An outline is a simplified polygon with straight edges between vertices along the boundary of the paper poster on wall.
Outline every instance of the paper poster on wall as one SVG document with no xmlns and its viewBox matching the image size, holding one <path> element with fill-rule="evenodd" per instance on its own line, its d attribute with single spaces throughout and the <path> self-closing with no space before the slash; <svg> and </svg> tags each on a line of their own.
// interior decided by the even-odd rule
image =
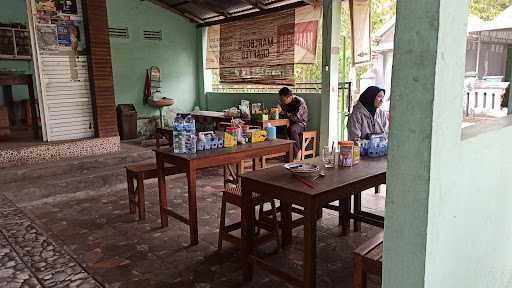
<svg viewBox="0 0 512 288">
<path fill-rule="evenodd" d="M 221 66 L 219 65 L 220 49 L 220 25 L 215 25 L 207 28 L 207 36 L 208 34 L 207 43 L 206 68 L 207 69 L 217 69 Z"/>
<path fill-rule="evenodd" d="M 65 21 L 62 21 L 57 24 L 57 42 L 59 46 L 66 47 L 71 47 L 71 37 L 69 27 L 69 22 Z"/>
<path fill-rule="evenodd" d="M 76 0 L 60 0 L 60 10 L 62 13 L 69 14 L 73 14 L 73 15 L 77 14 L 77 5 Z"/>
<path fill-rule="evenodd" d="M 349 0 L 350 7 L 352 34 L 352 49 L 353 65 L 363 64 L 371 62 L 371 0 Z"/>
<path fill-rule="evenodd" d="M 42 51 L 49 51 L 58 49 L 57 34 L 57 29 L 56 25 L 50 24 L 39 24 L 41 25 L 37 25 L 36 34 L 37 32 L 38 48 Z"/>
</svg>

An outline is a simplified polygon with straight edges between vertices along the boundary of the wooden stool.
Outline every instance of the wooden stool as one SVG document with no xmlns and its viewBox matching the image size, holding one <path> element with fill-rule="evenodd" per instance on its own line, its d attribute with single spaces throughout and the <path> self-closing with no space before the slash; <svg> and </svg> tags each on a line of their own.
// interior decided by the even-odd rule
<svg viewBox="0 0 512 288">
<path fill-rule="evenodd" d="M 306 156 L 310 156 L 310 154 L 312 158 L 316 157 L 317 136 L 317 132 L 318 131 L 315 130 L 311 131 L 304 131 L 302 134 L 302 142 L 300 160 L 305 160 Z M 312 148 L 308 150 L 308 146 L 312 143 Z"/>
<path fill-rule="evenodd" d="M 222 199 L 220 220 L 218 244 L 218 249 L 222 248 L 223 241 L 227 241 L 239 247 L 241 239 L 231 234 L 231 232 L 241 229 L 241 222 L 237 222 L 226 226 L 226 209 L 227 203 L 240 207 L 242 206 L 241 189 L 239 183 L 239 177 L 237 177 L 243 173 L 243 162 L 236 165 L 236 171 L 229 165 L 224 166 L 225 187 L 222 195 Z M 274 200 L 263 199 L 261 196 L 254 196 L 253 201 L 253 211 L 259 205 L 259 217 L 255 223 L 256 228 L 258 232 L 262 229 L 272 232 L 271 234 L 263 236 L 257 239 L 256 240 L 255 246 L 268 242 L 270 240 L 275 239 L 277 243 L 277 250 L 279 250 L 281 243 L 279 232 L 279 225 L 277 217 L 277 210 Z M 271 210 L 265 212 L 263 207 L 265 203 L 270 203 L 271 207 Z M 266 216 L 270 213 L 272 216 L 270 222 Z"/>
<path fill-rule="evenodd" d="M 383 249 L 384 231 L 382 231 L 373 238 L 369 240 L 353 251 L 354 263 L 353 288 L 367 288 L 367 275 L 368 273 L 379 276 L 382 279 L 382 267 Z"/>
<path fill-rule="evenodd" d="M 152 162 L 143 162 L 126 166 L 126 171 L 128 187 L 128 192 L 129 208 L 130 214 L 135 214 L 138 209 L 138 216 L 139 220 L 145 220 L 145 211 L 144 188 L 144 180 L 147 179 L 158 178 L 158 173 L 156 163 Z M 165 164 L 165 176 L 179 174 L 175 166 L 170 164 Z M 134 179 L 137 183 L 136 188 L 134 188 Z"/>
</svg>

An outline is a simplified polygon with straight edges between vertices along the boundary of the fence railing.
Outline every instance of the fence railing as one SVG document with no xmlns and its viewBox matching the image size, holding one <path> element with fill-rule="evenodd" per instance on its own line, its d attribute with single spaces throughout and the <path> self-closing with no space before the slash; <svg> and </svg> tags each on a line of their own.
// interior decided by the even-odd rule
<svg viewBox="0 0 512 288">
<path fill-rule="evenodd" d="M 276 93 L 283 86 L 273 85 L 246 85 L 214 84 L 213 83 L 212 92 L 219 93 L 245 93 L 249 94 L 254 93 Z M 339 82 L 338 87 L 339 96 L 338 100 L 339 106 L 344 108 L 344 114 L 350 113 L 352 108 L 352 82 Z M 299 94 L 322 94 L 321 83 L 319 82 L 310 82 L 308 83 L 296 83 L 293 88 L 293 92 Z"/>
</svg>

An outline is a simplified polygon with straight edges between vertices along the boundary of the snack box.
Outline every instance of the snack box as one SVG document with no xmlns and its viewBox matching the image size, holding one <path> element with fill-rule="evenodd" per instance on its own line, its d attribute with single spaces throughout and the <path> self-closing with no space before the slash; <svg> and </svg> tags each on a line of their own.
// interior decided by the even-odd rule
<svg viewBox="0 0 512 288">
<path fill-rule="evenodd" d="M 262 130 L 250 130 L 248 133 L 248 138 L 251 143 L 256 143 L 265 141 L 267 137 L 267 132 Z"/>
</svg>

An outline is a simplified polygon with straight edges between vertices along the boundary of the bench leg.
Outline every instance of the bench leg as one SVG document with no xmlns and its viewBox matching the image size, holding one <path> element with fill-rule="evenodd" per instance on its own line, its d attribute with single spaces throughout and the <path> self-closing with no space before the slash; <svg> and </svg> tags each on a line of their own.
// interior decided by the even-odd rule
<svg viewBox="0 0 512 288">
<path fill-rule="evenodd" d="M 127 176 L 128 191 L 129 213 L 131 214 L 135 214 L 135 210 L 134 195 L 135 194 L 134 187 L 133 179 L 131 176 Z"/>
<path fill-rule="evenodd" d="M 137 179 L 137 198 L 138 212 L 139 220 L 145 220 L 145 208 L 144 189 L 144 179 L 142 176 L 138 176 Z"/>
<path fill-rule="evenodd" d="M 357 255 L 357 257 L 355 254 L 354 259 L 354 265 L 353 284 L 353 288 L 366 288 L 367 286 L 367 277 L 366 272 L 365 272 L 363 267 L 364 267 L 363 259 L 361 256 Z"/>
</svg>

